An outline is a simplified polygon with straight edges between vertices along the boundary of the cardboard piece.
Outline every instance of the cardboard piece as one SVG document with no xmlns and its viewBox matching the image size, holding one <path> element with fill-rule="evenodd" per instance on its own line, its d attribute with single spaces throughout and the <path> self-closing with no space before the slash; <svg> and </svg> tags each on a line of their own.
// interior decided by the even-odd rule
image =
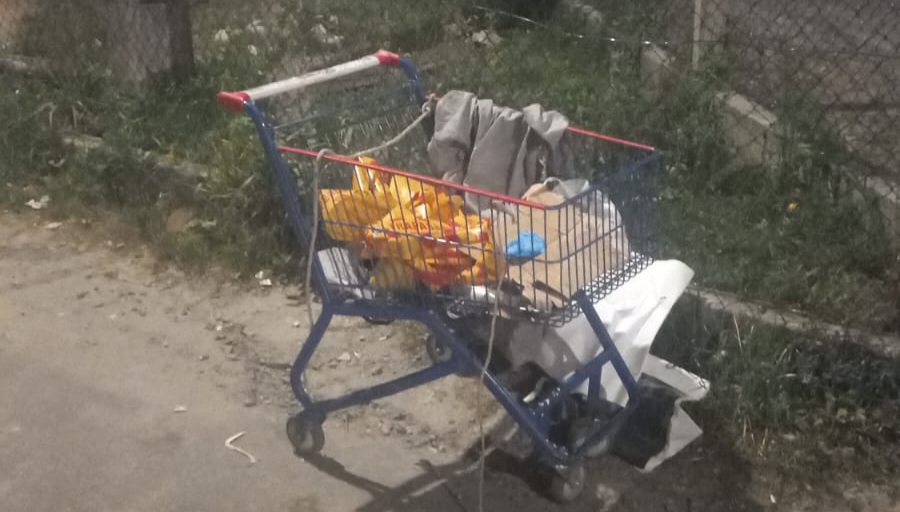
<svg viewBox="0 0 900 512">
<path fill-rule="evenodd" d="M 566 197 L 555 188 L 543 183 L 532 187 L 522 198 L 547 208 L 523 206 L 508 208 L 504 211 L 491 210 L 491 216 L 494 220 L 494 239 L 498 248 L 502 248 L 525 231 L 540 235 L 546 242 L 546 253 L 521 265 L 509 267 L 509 278 L 524 286 L 523 294 L 538 309 L 549 311 L 566 303 L 576 292 L 608 273 L 623 267 L 630 253 L 629 245 L 621 219 L 610 202 L 597 192 L 580 202 L 566 204 Z M 583 208 L 583 202 L 602 204 L 602 208 L 589 209 Z"/>
</svg>

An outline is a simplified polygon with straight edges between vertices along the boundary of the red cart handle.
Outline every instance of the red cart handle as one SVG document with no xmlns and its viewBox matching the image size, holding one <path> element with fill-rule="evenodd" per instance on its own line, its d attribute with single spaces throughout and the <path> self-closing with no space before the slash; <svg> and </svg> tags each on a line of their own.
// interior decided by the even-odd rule
<svg viewBox="0 0 900 512">
<path fill-rule="evenodd" d="M 277 81 L 243 91 L 233 92 L 220 92 L 217 96 L 217 100 L 222 107 L 237 111 L 242 111 L 245 102 L 263 99 L 306 87 L 344 77 L 380 66 L 397 66 L 401 62 L 398 54 L 384 50 L 380 50 L 374 54 L 355 60 L 305 74 Z"/>
</svg>

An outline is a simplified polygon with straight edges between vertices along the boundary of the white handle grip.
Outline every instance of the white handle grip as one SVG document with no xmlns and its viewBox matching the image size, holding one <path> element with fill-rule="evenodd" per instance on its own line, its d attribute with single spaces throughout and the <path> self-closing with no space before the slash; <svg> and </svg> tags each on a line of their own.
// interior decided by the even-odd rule
<svg viewBox="0 0 900 512">
<path fill-rule="evenodd" d="M 380 66 L 398 66 L 400 59 L 397 54 L 383 50 L 362 58 L 298 76 L 281 80 L 239 92 L 220 92 L 217 97 L 219 102 L 224 108 L 241 111 L 245 101 L 254 101 L 266 98 L 344 77 Z"/>
</svg>

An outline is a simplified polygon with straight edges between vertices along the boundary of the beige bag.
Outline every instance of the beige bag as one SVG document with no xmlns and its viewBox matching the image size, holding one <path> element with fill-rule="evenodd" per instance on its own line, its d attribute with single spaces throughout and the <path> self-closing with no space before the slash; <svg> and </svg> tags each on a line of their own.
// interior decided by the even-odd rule
<svg viewBox="0 0 900 512">
<path fill-rule="evenodd" d="M 531 232 L 541 236 L 546 244 L 545 253 L 521 265 L 509 267 L 509 278 L 524 286 L 523 295 L 541 310 L 549 311 L 564 304 L 579 290 L 608 273 L 623 267 L 629 254 L 629 245 L 621 218 L 611 206 L 597 209 L 597 213 L 590 213 L 579 204 L 565 204 L 566 198 L 547 184 L 541 183 L 530 188 L 522 198 L 547 208 L 519 206 L 503 213 L 495 213 L 499 218 L 495 223 L 495 238 L 498 247 L 503 247 L 524 232 Z M 588 200 L 605 203 L 609 200 L 596 195 Z"/>
</svg>

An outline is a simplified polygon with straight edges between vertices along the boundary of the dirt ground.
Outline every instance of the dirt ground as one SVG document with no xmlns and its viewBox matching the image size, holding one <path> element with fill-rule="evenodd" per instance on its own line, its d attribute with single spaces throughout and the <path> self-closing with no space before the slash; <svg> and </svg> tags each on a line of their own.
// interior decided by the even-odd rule
<svg viewBox="0 0 900 512">
<path fill-rule="evenodd" d="M 156 261 L 144 246 L 119 239 L 106 240 L 106 229 L 71 221 L 51 230 L 40 216 L 0 214 L 0 453 L 0 502 L 6 512 L 75 511 L 287 511 L 477 511 L 478 474 L 462 453 L 479 439 L 475 403 L 478 382 L 453 378 L 329 419 L 325 427 L 327 439 L 323 455 L 306 460 L 295 457 L 283 433 L 285 418 L 296 408 L 286 379 L 289 366 L 307 331 L 306 310 L 287 287 L 261 288 L 222 278 L 191 278 Z M 900 510 L 887 489 L 847 487 L 831 482 L 819 489 L 809 489 L 763 475 L 727 447 L 707 437 L 653 473 L 645 475 L 612 458 L 594 462 L 592 483 L 584 500 L 567 508 L 556 507 L 543 496 L 536 472 L 500 450 L 489 456 L 485 484 L 484 511 L 615 511 Z M 376 327 L 350 318 L 333 324 L 307 378 L 319 397 L 387 378 L 426 363 L 416 331 L 403 326 Z M 258 459 L 252 466 L 244 456 L 225 447 L 225 440 L 240 431 L 246 434 L 235 443 Z"/>
</svg>

